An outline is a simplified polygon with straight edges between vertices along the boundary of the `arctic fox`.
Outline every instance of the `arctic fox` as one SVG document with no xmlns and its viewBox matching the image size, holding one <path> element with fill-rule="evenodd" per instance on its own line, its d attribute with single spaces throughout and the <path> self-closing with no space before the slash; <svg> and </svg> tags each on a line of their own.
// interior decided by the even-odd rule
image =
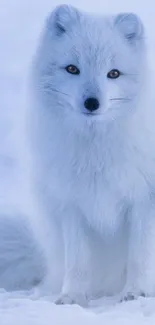
<svg viewBox="0 0 155 325">
<path fill-rule="evenodd" d="M 149 94 L 147 56 L 143 23 L 136 14 L 126 13 L 110 16 L 99 16 L 83 12 L 71 6 L 61 5 L 54 10 L 48 19 L 34 60 L 32 82 L 32 102 L 30 115 L 31 141 L 34 158 L 34 176 L 38 198 L 44 212 L 43 223 L 41 228 L 48 268 L 47 280 L 43 284 L 52 289 L 57 280 L 57 263 L 62 266 L 61 293 L 56 303 L 74 303 L 85 304 L 91 298 L 119 293 L 122 299 L 129 299 L 142 295 L 150 296 L 155 294 L 155 150 L 151 119 L 150 106 L 151 98 Z M 46 225 L 44 232 L 44 221 Z"/>
</svg>

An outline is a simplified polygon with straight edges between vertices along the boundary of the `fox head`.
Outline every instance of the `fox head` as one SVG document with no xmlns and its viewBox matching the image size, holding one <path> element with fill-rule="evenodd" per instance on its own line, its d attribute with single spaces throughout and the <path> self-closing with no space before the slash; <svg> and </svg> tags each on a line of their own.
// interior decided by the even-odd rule
<svg viewBox="0 0 155 325">
<path fill-rule="evenodd" d="M 144 36 L 144 27 L 139 17 L 132 13 L 124 13 L 112 16 L 98 16 L 87 14 L 67 5 L 63 5 L 56 8 L 48 18 L 44 30 L 35 65 L 35 87 L 37 95 L 43 104 L 48 108 L 49 114 L 57 114 L 73 120 L 85 121 L 87 123 L 95 123 L 99 121 L 112 121 L 127 115 L 135 109 L 135 103 L 141 95 L 145 81 L 146 54 Z"/>
</svg>

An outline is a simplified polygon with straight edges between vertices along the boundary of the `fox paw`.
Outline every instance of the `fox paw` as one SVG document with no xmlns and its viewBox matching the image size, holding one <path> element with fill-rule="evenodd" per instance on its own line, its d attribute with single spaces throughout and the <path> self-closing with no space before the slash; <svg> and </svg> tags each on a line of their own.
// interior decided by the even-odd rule
<svg viewBox="0 0 155 325">
<path fill-rule="evenodd" d="M 123 292 L 121 295 L 120 302 L 129 301 L 135 300 L 139 298 L 140 297 L 146 297 L 145 293 L 143 292 L 136 292 L 138 293 L 130 291 L 125 291 L 127 292 Z"/>
<path fill-rule="evenodd" d="M 62 294 L 55 302 L 55 304 L 60 305 L 71 305 L 75 304 L 79 305 L 83 307 L 86 307 L 88 305 L 88 301 L 86 297 L 83 295 L 74 295 L 66 294 Z"/>
</svg>

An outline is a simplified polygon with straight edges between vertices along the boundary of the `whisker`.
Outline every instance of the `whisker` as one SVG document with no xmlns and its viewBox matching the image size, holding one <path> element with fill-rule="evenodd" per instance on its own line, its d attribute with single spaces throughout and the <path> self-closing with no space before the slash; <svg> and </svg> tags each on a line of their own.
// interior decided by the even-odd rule
<svg viewBox="0 0 155 325">
<path fill-rule="evenodd" d="M 52 91 L 60 94 L 65 95 L 70 97 L 70 95 L 64 92 L 58 90 L 50 86 L 52 85 L 48 84 L 44 84 L 44 89 L 47 93 L 48 92 Z"/>
<path fill-rule="evenodd" d="M 111 101 L 130 101 L 132 99 L 128 98 L 110 98 Z"/>
<path fill-rule="evenodd" d="M 50 88 L 52 92 L 53 91 L 64 95 L 69 96 L 69 94 L 65 93 L 53 88 Z"/>
</svg>

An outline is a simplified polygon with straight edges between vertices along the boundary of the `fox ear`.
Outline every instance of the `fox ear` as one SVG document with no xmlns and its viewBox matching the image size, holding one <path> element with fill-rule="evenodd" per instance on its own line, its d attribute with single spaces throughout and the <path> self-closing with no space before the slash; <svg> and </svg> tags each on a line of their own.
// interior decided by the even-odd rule
<svg viewBox="0 0 155 325">
<path fill-rule="evenodd" d="M 72 25 L 74 25 L 78 18 L 79 14 L 78 10 L 70 5 L 61 5 L 57 7 L 56 7 L 48 19 L 48 26 L 52 26 L 51 25 L 55 28 L 57 35 L 59 35 L 63 34 L 69 30 L 71 29 Z"/>
<path fill-rule="evenodd" d="M 133 43 L 136 41 L 141 40 L 144 36 L 144 28 L 143 24 L 141 20 L 136 14 L 130 13 L 124 13 L 120 14 L 115 17 L 115 24 L 124 37 L 126 39 L 132 43 Z"/>
</svg>

